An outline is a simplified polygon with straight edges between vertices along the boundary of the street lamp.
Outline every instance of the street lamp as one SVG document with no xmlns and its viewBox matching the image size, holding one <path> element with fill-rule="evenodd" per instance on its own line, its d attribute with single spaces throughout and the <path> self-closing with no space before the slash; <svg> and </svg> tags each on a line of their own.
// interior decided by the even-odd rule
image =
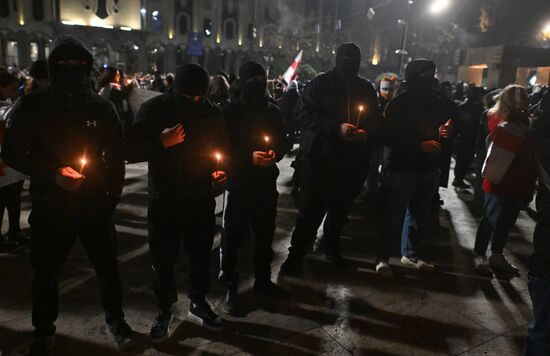
<svg viewBox="0 0 550 356">
<path fill-rule="evenodd" d="M 445 9 L 449 7 L 450 3 L 450 1 L 448 0 L 434 0 L 430 7 L 430 12 L 433 14 L 438 14 L 445 10 Z"/>
<path fill-rule="evenodd" d="M 398 20 L 398 24 L 403 26 L 403 34 L 401 48 L 395 51 L 396 54 L 400 55 L 400 59 L 399 74 L 402 78 L 405 56 L 409 54 L 406 49 L 406 44 L 408 32 L 408 22 L 409 12 L 410 8 L 413 3 L 413 0 L 407 0 L 407 5 L 404 18 Z"/>
<path fill-rule="evenodd" d="M 541 32 L 542 38 L 545 41 L 550 40 L 550 22 L 548 22 L 543 28 Z"/>
</svg>

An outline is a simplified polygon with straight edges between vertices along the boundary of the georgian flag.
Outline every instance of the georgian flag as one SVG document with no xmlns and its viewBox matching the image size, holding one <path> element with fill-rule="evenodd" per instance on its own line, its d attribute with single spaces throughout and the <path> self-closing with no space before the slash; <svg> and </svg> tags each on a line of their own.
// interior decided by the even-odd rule
<svg viewBox="0 0 550 356">
<path fill-rule="evenodd" d="M 288 86 L 292 80 L 296 79 L 298 72 L 298 68 L 301 62 L 302 58 L 303 50 L 300 50 L 300 51 L 293 61 L 290 66 L 285 72 L 283 75 L 283 78 Z"/>
<path fill-rule="evenodd" d="M 499 184 L 510 166 L 516 155 L 522 148 L 528 129 L 526 126 L 512 122 L 502 122 L 497 127 L 493 135 L 489 135 L 489 140 L 492 136 L 493 140 L 490 144 L 482 170 L 482 176 L 494 184 Z"/>
</svg>

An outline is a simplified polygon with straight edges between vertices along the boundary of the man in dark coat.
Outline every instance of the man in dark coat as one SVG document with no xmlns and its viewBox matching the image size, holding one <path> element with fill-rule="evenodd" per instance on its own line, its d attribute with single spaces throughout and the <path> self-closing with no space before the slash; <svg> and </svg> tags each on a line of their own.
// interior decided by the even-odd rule
<svg viewBox="0 0 550 356">
<path fill-rule="evenodd" d="M 529 291 L 533 307 L 533 321 L 529 324 L 524 353 L 525 356 L 550 355 L 550 92 L 547 92 L 542 99 L 539 112 L 533 123 L 533 130 L 536 147 L 536 156 L 539 167 L 540 176 L 539 183 L 539 190 L 536 201 L 537 211 L 539 216 L 533 237 L 534 247 L 534 253 L 530 260 L 528 282 Z"/>
<path fill-rule="evenodd" d="M 133 346 L 132 331 L 125 321 L 121 303 L 121 285 L 117 264 L 116 232 L 112 220 L 112 216 L 120 197 L 124 181 L 124 165 L 120 122 L 113 104 L 92 92 L 89 83 L 89 75 L 93 60 L 91 54 L 77 38 L 68 36 L 57 36 L 48 59 L 50 86 L 21 97 L 16 103 L 9 117 L 2 148 L 2 160 L 11 167 L 29 176 L 31 181 L 30 192 L 33 204 L 29 222 L 31 226 L 31 260 L 34 272 L 32 288 L 33 309 L 32 318 L 35 341 L 31 351 L 37 355 L 48 355 L 53 352 L 55 327 L 54 323 L 58 314 L 58 282 L 61 271 L 74 240 L 79 237 L 99 277 L 100 294 L 108 327 L 121 350 Z"/>
<path fill-rule="evenodd" d="M 154 291 L 159 311 L 150 333 L 153 343 L 160 343 L 167 337 L 172 314 L 171 307 L 177 300 L 174 267 L 182 241 L 189 256 L 190 286 L 188 296 L 191 301 L 188 316 L 192 320 L 211 330 L 217 331 L 223 329 L 223 320 L 213 312 L 206 300 L 206 295 L 209 290 L 209 278 L 210 254 L 213 242 L 215 225 L 215 205 L 213 187 L 225 183 L 225 173 L 216 169 L 216 152 L 222 154 L 226 145 L 224 121 L 220 109 L 206 98 L 210 79 L 208 72 L 198 65 L 189 64 L 178 68 L 173 88 L 162 95 L 152 98 L 142 105 L 127 136 L 127 156 L 129 161 L 148 160 L 149 192 L 148 218 L 149 222 L 149 244 L 154 274 Z"/>
<path fill-rule="evenodd" d="M 242 65 L 239 71 L 239 80 L 242 90 L 241 97 L 224 108 L 228 135 L 230 140 L 230 163 L 227 190 L 225 197 L 225 208 L 222 238 L 220 252 L 220 280 L 228 287 L 223 310 L 229 314 L 237 313 L 238 277 L 237 266 L 239 250 L 243 236 L 250 232 L 254 242 L 254 290 L 268 297 L 285 298 L 288 294 L 271 281 L 272 243 L 274 238 L 278 196 L 276 182 L 279 172 L 276 163 L 283 158 L 287 150 L 287 132 L 280 110 L 268 100 L 266 89 L 266 73 L 264 68 L 256 62 L 249 62 Z"/>
<path fill-rule="evenodd" d="M 336 58 L 336 67 L 327 73 L 319 75 L 307 85 L 301 98 L 299 113 L 302 134 L 300 159 L 301 205 L 291 243 L 289 256 L 281 268 L 281 273 L 286 274 L 298 273 L 301 269 L 301 261 L 314 240 L 319 226 L 326 214 L 322 244 L 327 259 L 342 267 L 345 263 L 340 250 L 340 236 L 351 209 L 353 200 L 359 193 L 367 175 L 370 157 L 377 138 L 380 138 L 381 124 L 376 91 L 371 83 L 358 75 L 361 58 L 360 48 L 351 42 L 339 46 Z"/>
<path fill-rule="evenodd" d="M 457 146 L 456 154 L 455 177 L 452 184 L 457 188 L 464 189 L 470 188 L 464 179 L 474 159 L 476 148 L 476 142 L 478 135 L 479 123 L 485 109 L 482 102 L 484 92 L 482 88 L 473 86 L 467 89 L 467 98 L 463 103 L 459 105 L 459 109 L 460 115 L 454 126 Z"/>
<path fill-rule="evenodd" d="M 379 238 L 376 271 L 383 276 L 391 276 L 392 272 L 388 262 L 390 256 L 392 243 L 402 238 L 401 243 L 402 264 L 419 269 L 432 270 L 433 266 L 419 259 L 417 255 L 420 240 L 428 212 L 434 197 L 438 190 L 440 157 L 442 149 L 441 139 L 449 138 L 450 130 L 447 106 L 440 96 L 432 92 L 435 79 L 435 64 L 427 60 L 416 60 L 409 63 L 406 69 L 407 90 L 391 101 L 386 108 L 385 120 L 388 145 L 385 149 L 385 165 L 388 169 L 385 186 L 386 192 L 386 200 L 383 224 L 384 229 Z"/>
</svg>

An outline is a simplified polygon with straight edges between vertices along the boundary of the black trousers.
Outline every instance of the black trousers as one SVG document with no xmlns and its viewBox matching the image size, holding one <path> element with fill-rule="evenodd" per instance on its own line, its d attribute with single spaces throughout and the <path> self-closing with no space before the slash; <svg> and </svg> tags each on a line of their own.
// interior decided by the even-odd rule
<svg viewBox="0 0 550 356">
<path fill-rule="evenodd" d="M 272 245 L 274 236 L 277 211 L 278 191 L 264 192 L 248 192 L 226 191 L 224 206 L 225 205 L 223 229 L 220 252 L 220 280 L 228 286 L 233 286 L 237 284 L 239 275 L 237 271 L 239 252 L 243 237 L 250 233 L 254 243 L 254 272 L 256 281 L 269 281 L 271 277 L 271 264 L 273 256 Z"/>
<path fill-rule="evenodd" d="M 319 163 L 318 164 L 307 162 L 301 166 L 300 177 L 302 184 L 300 194 L 300 205 L 295 228 L 291 240 L 290 257 L 301 258 L 306 255 L 307 251 L 312 245 L 316 237 L 317 231 L 326 214 L 322 244 L 326 254 L 340 254 L 340 235 L 348 220 L 348 215 L 352 208 L 354 198 L 359 192 L 367 174 L 355 174 L 345 169 L 340 169 Z"/>
<path fill-rule="evenodd" d="M 174 271 L 174 267 L 180 248 L 182 240 L 189 258 L 189 265 L 190 285 L 188 295 L 189 299 L 195 303 L 204 301 L 209 288 L 210 253 L 212 248 L 215 224 L 215 202 L 212 196 L 187 197 L 177 204 L 167 204 L 158 200 L 152 200 L 149 204 L 148 216 L 149 220 L 149 245 L 154 275 L 154 293 L 156 297 L 158 309 L 167 310 L 177 301 L 177 292 Z"/>
<path fill-rule="evenodd" d="M 463 180 L 467 174 L 472 163 L 475 157 L 475 141 L 461 140 L 457 140 L 456 163 L 454 172 L 455 174 L 455 179 L 459 180 Z"/>
<path fill-rule="evenodd" d="M 107 323 L 112 323 L 124 317 L 121 302 L 121 284 L 117 262 L 117 248 L 116 231 L 110 217 L 102 216 L 96 212 L 82 213 L 68 205 L 64 206 L 43 205 L 35 202 L 29 221 L 31 226 L 31 260 L 34 273 L 32 285 L 32 300 L 33 304 L 32 321 L 36 336 L 51 335 L 55 333 L 54 323 L 58 315 L 58 298 L 59 294 L 58 285 L 59 277 L 70 250 L 76 238 L 80 239 L 97 275 L 99 282 L 99 292 Z"/>
<path fill-rule="evenodd" d="M 21 201 L 21 194 L 23 187 L 24 181 L 22 181 L 0 188 L 0 229 L 2 223 L 4 211 L 6 208 L 7 210 L 9 222 L 9 229 L 7 235 L 10 236 L 16 235 L 20 230 Z"/>
</svg>

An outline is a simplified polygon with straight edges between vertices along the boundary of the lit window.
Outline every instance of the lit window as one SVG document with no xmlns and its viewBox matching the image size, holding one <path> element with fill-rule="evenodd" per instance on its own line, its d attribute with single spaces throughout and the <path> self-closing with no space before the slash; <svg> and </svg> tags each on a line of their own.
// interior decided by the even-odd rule
<svg viewBox="0 0 550 356">
<path fill-rule="evenodd" d="M 6 60 L 6 64 L 11 65 L 18 65 L 18 45 L 17 41 L 8 41 L 7 43 Z"/>
<path fill-rule="evenodd" d="M 31 42 L 30 45 L 30 56 L 32 61 L 34 61 L 38 60 L 39 56 L 38 49 L 38 43 L 35 42 Z"/>
</svg>

